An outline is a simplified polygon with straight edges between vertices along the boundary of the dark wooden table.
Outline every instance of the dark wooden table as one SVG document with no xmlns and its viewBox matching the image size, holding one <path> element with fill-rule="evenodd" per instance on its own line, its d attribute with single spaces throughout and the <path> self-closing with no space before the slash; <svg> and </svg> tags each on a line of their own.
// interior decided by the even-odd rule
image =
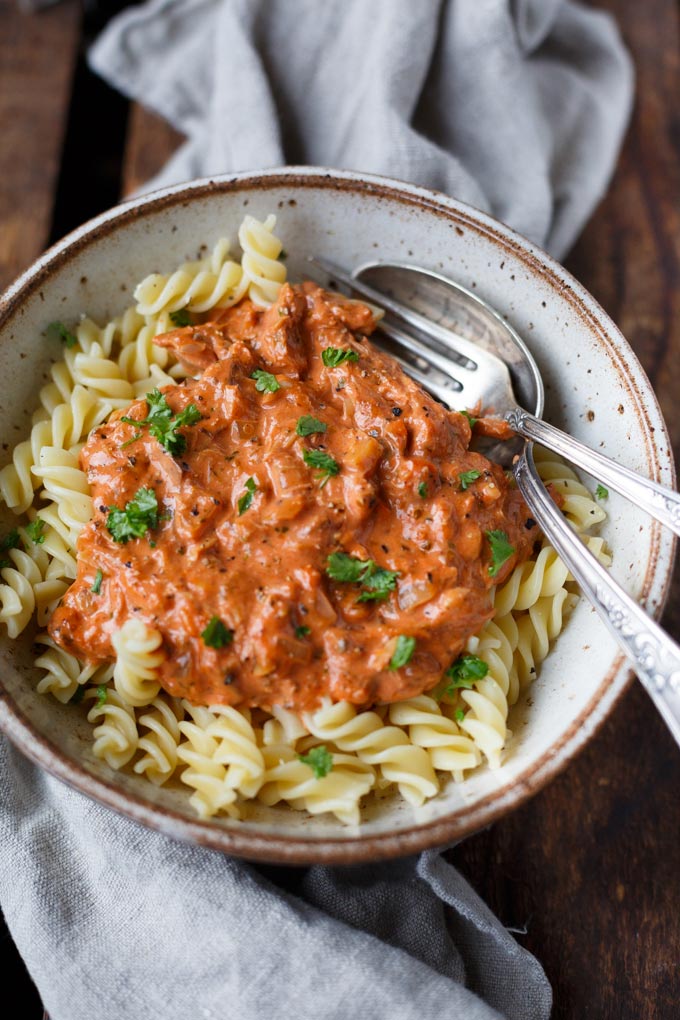
<svg viewBox="0 0 680 1020">
<path fill-rule="evenodd" d="M 453 860 L 507 926 L 519 929 L 518 940 L 541 960 L 555 991 L 554 1020 L 676 1020 L 680 1015 L 680 754 L 641 687 L 634 683 L 576 763 L 521 809 L 455 849 Z M 111 204 L 157 170 L 181 139 L 141 107 L 130 107 L 89 73 L 83 60 L 84 46 L 118 5 L 113 2 L 82 6 L 70 0 L 39 14 L 20 14 L 10 0 L 0 0 L 0 286 L 4 286 L 50 242 Z M 593 0 L 593 6 L 606 7 L 617 17 L 636 63 L 638 82 L 636 109 L 622 156 L 609 192 L 567 262 L 568 269 L 593 293 L 627 336 L 655 387 L 680 461 L 680 68 L 679 9 L 677 0 Z M 21 972 L 8 935 L 0 942 L 6 974 L 15 973 L 14 988 L 25 996 L 20 1015 L 28 1020 L 41 1015 L 36 994 Z M 677 569 L 663 623 L 680 640 L 680 573 Z"/>
</svg>

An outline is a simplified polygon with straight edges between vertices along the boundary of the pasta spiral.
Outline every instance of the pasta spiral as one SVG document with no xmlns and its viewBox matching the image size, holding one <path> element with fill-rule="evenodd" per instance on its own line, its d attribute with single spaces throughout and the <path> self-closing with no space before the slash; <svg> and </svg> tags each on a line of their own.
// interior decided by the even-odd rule
<svg viewBox="0 0 680 1020">
<path fill-rule="evenodd" d="M 480 751 L 473 740 L 466 736 L 452 720 L 443 715 L 439 704 L 432 698 L 425 694 L 417 697 L 393 704 L 389 707 L 389 719 L 394 725 L 408 727 L 409 737 L 412 743 L 427 750 L 433 769 L 452 773 L 457 780 L 461 780 L 465 770 L 475 768 L 481 761 Z"/>
<path fill-rule="evenodd" d="M 234 818 L 240 818 L 236 790 L 226 782 L 227 768 L 215 760 L 215 753 L 218 747 L 218 738 L 210 735 L 207 731 L 216 719 L 208 708 L 196 707 L 183 700 L 182 705 L 191 719 L 179 722 L 179 729 L 185 739 L 177 747 L 178 758 L 187 766 L 181 774 L 181 781 L 193 789 L 190 801 L 200 818 L 207 818 L 222 811 Z"/>
<path fill-rule="evenodd" d="M 395 726 L 385 726 L 379 715 L 374 711 L 357 712 L 353 705 L 346 702 L 340 702 L 335 704 L 327 704 L 315 712 L 303 714 L 303 719 L 310 733 L 320 740 L 334 745 L 342 751 L 355 753 L 360 760 L 372 765 L 377 765 L 384 779 L 397 785 L 402 796 L 410 803 L 417 806 L 438 792 L 439 785 L 428 755 L 425 749 L 412 745 L 404 731 Z"/>
<path fill-rule="evenodd" d="M 96 698 L 96 703 L 88 711 L 87 718 L 90 723 L 95 725 L 93 733 L 93 752 L 95 756 L 105 761 L 111 769 L 120 769 L 132 759 L 138 747 L 139 736 L 133 708 L 122 699 L 115 689 L 107 686 L 107 697 L 102 702 L 95 687 L 88 687 L 85 692 L 85 700 L 90 701 Z"/>
<path fill-rule="evenodd" d="M 155 785 L 159 786 L 166 782 L 174 772 L 178 763 L 177 749 L 181 738 L 179 723 L 184 716 L 184 710 L 179 699 L 161 696 L 154 699 L 137 718 L 138 730 L 143 729 L 147 731 L 138 741 L 138 750 L 144 753 L 142 757 L 134 763 L 133 770 L 138 774 L 143 774 Z"/>
<path fill-rule="evenodd" d="M 281 286 L 286 280 L 286 267 L 279 259 L 282 249 L 282 243 L 273 233 L 277 218 L 271 214 L 263 223 L 248 215 L 246 215 L 239 230 L 239 241 L 243 250 L 242 262 L 244 279 L 247 280 L 249 296 L 254 303 L 267 308 L 276 300 Z"/>
<path fill-rule="evenodd" d="M 287 744 L 263 747 L 263 755 L 266 768 L 263 785 L 258 795 L 260 801 L 270 806 L 284 800 L 292 807 L 314 814 L 329 812 L 345 824 L 355 825 L 360 822 L 359 805 L 360 800 L 375 784 L 375 774 L 372 767 L 353 755 L 333 752 L 333 770 L 321 778 L 316 778 L 308 765 L 301 761 L 296 752 Z"/>
<path fill-rule="evenodd" d="M 158 631 L 149 627 L 139 619 L 131 618 L 126 621 L 120 630 L 112 636 L 112 643 L 117 656 L 113 674 L 114 684 L 117 692 L 127 705 L 138 707 L 147 705 L 154 701 L 160 690 L 160 685 L 156 679 L 157 668 L 165 658 L 161 649 L 162 637 Z"/>
<path fill-rule="evenodd" d="M 227 706 L 216 705 L 209 708 L 215 720 L 208 726 L 207 735 L 218 741 L 212 760 L 227 767 L 225 782 L 248 798 L 255 797 L 262 783 L 264 774 L 264 761 L 262 753 L 256 742 L 255 734 L 246 713 Z"/>
<path fill-rule="evenodd" d="M 236 303 L 246 293 L 248 281 L 240 264 L 229 257 L 229 243 L 222 238 L 215 247 L 209 259 L 186 263 L 170 275 L 152 274 L 145 278 L 135 290 L 136 310 L 142 316 L 157 316 L 186 308 L 191 312 L 203 312 L 218 306 L 225 307 Z"/>
<path fill-rule="evenodd" d="M 43 671 L 43 675 L 37 686 L 38 692 L 42 694 L 50 693 L 63 704 L 69 702 L 79 687 L 90 682 L 98 684 L 108 683 L 114 670 L 112 666 L 95 667 L 90 665 L 82 665 L 77 659 L 55 644 L 47 632 L 36 636 L 36 643 L 44 646 L 46 650 L 35 660 L 35 665 Z"/>
</svg>

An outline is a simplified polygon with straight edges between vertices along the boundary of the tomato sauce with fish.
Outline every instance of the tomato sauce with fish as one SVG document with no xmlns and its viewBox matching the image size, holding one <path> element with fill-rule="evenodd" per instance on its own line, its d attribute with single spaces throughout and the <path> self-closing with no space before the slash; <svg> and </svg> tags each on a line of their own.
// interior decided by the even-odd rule
<svg viewBox="0 0 680 1020">
<path fill-rule="evenodd" d="M 276 304 L 264 311 L 247 300 L 212 315 L 212 321 L 180 328 L 156 339 L 198 377 L 161 390 L 174 416 L 195 404 L 201 419 L 179 429 L 186 449 L 173 456 L 145 424 L 150 405 L 141 399 L 93 431 L 80 454 L 93 494 L 94 516 L 78 539 L 78 576 L 52 617 L 49 633 L 66 650 L 91 663 L 114 659 L 111 637 L 132 616 L 161 632 L 165 656 L 158 679 L 167 692 L 195 703 L 311 709 L 325 696 L 362 705 L 404 699 L 433 688 L 473 634 L 493 615 L 489 593 L 531 550 L 536 534 L 525 505 L 500 468 L 469 448 L 472 433 L 467 418 L 438 404 L 367 339 L 376 324 L 368 307 L 307 284 L 283 286 Z M 109 529 L 112 507 L 124 510 L 142 488 L 154 491 L 158 507 L 157 521 L 141 536 L 117 542 Z M 499 567 L 488 534 L 502 532 L 511 551 Z M 209 635 L 216 620 L 223 642 L 216 648 Z"/>
</svg>

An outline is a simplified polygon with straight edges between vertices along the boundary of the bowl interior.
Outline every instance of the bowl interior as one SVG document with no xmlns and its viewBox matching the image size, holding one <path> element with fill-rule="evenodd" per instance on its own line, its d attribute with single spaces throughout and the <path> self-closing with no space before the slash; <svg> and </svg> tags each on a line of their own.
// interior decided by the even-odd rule
<svg viewBox="0 0 680 1020">
<path fill-rule="evenodd" d="M 527 343 L 540 368 L 546 388 L 546 416 L 556 424 L 629 467 L 672 485 L 673 467 L 665 427 L 647 379 L 627 344 L 593 299 L 548 257 L 491 219 L 449 199 L 413 187 L 342 173 L 295 170 L 197 183 L 124 206 L 84 227 L 41 259 L 7 294 L 0 308 L 0 372 L 13 383 L 0 391 L 4 463 L 16 442 L 27 437 L 39 389 L 60 354 L 58 343 L 44 336 L 48 322 L 74 320 L 84 312 L 101 324 L 133 303 L 134 284 L 152 271 L 166 272 L 210 249 L 221 236 L 233 240 L 244 213 L 277 216 L 276 232 L 285 243 L 289 279 L 305 278 L 307 255 L 318 253 L 349 269 L 373 259 L 415 263 L 449 276 L 493 305 Z M 157 789 L 137 776 L 111 772 L 91 751 L 90 727 L 83 714 L 36 693 L 31 628 L 15 643 L 3 638 L 1 725 L 27 754 L 57 775 L 105 803 L 165 832 L 248 856 L 291 861 L 343 861 L 408 852 L 456 838 L 488 822 L 545 783 L 591 735 L 625 685 L 628 674 L 614 644 L 589 606 L 581 601 L 542 668 L 539 679 L 510 715 L 512 734 L 502 770 L 478 769 L 462 784 L 451 783 L 440 796 L 417 811 L 393 797 L 371 802 L 361 829 L 345 829 L 331 817 L 310 818 L 289 809 L 254 805 L 246 819 L 198 822 L 180 784 Z M 612 493 L 605 506 L 609 516 L 601 531 L 614 554 L 612 574 L 653 612 L 662 605 L 672 563 L 672 539 L 635 507 Z M 14 525 L 9 511 L 2 522 Z"/>
</svg>

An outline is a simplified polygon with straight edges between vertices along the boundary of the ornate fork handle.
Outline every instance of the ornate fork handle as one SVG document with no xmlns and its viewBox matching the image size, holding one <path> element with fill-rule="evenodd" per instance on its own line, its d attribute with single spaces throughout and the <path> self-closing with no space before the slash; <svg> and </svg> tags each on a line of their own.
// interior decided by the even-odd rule
<svg viewBox="0 0 680 1020">
<path fill-rule="evenodd" d="M 519 407 L 507 413 L 506 420 L 515 431 L 524 437 L 535 441 L 559 454 L 565 459 L 578 466 L 603 483 L 631 500 L 638 506 L 673 531 L 676 535 L 680 535 L 680 494 L 621 466 L 551 425 Z"/>
<path fill-rule="evenodd" d="M 615 581 L 583 544 L 550 498 L 535 468 L 529 443 L 524 452 L 517 462 L 514 471 L 518 486 L 533 516 L 550 542 L 566 564 L 579 585 L 625 653 L 677 742 L 680 746 L 680 648 L 665 632 Z"/>
</svg>

